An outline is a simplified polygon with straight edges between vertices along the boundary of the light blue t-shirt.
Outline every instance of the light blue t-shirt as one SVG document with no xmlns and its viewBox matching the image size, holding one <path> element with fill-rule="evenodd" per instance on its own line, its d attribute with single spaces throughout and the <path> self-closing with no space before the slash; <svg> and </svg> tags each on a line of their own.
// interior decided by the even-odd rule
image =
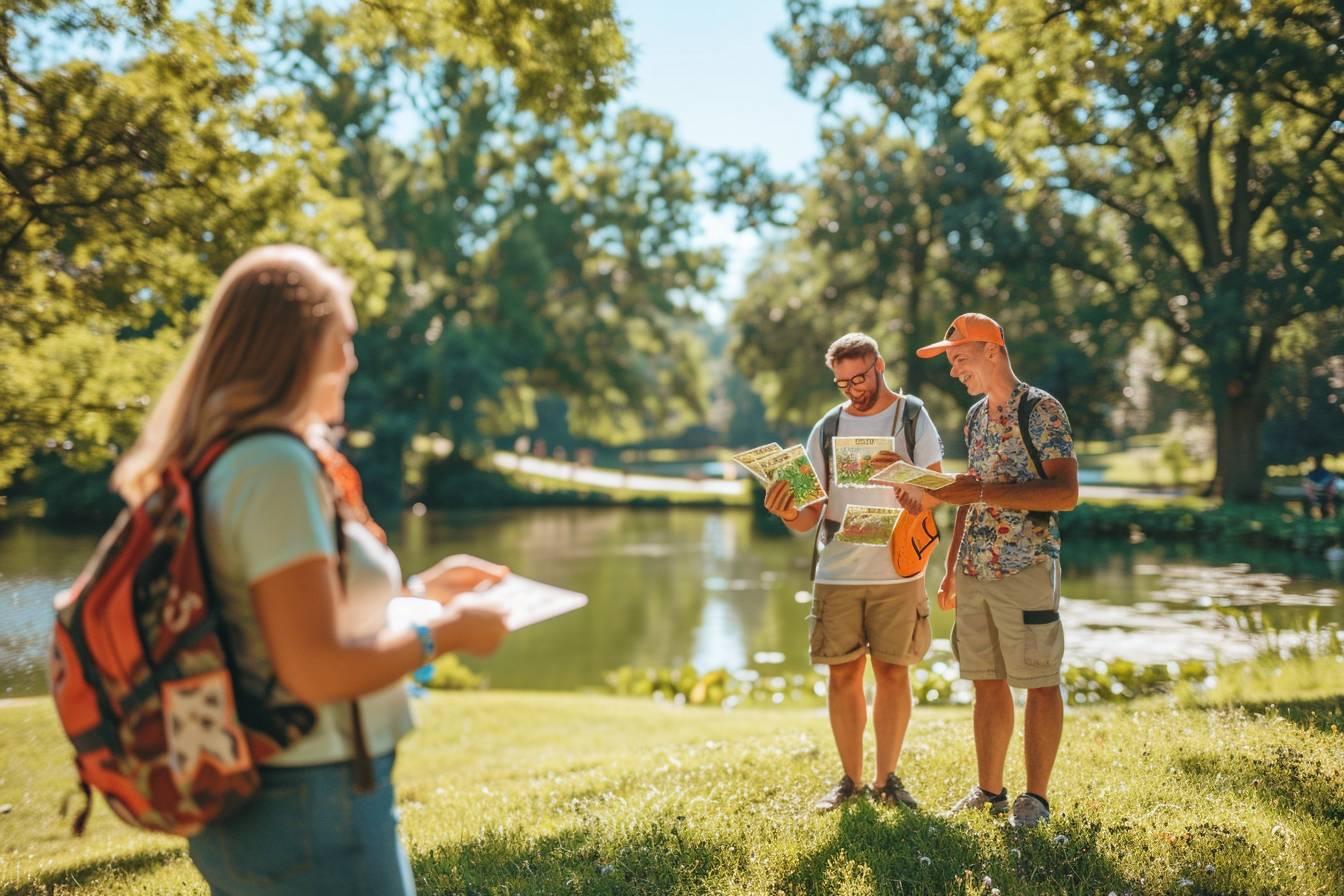
<svg viewBox="0 0 1344 896">
<path fill-rule="evenodd" d="M 248 673 L 268 680 L 275 673 L 252 604 L 250 585 L 299 562 L 316 557 L 336 557 L 335 507 L 330 488 L 313 453 L 296 439 L 279 433 L 249 436 L 226 450 L 207 473 L 201 491 L 202 530 L 209 567 L 238 665 Z M 338 635 L 347 640 L 373 636 L 386 626 L 388 601 L 400 593 L 401 573 L 395 555 L 364 526 L 348 521 L 341 526 L 345 539 L 346 592 L 337 608 Z M 309 734 L 266 763 L 273 765 L 307 765 L 346 760 L 355 755 L 349 702 L 317 706 L 317 723 Z M 405 688 L 399 683 L 359 699 L 367 746 L 374 756 L 388 752 L 413 725 Z"/>
<path fill-rule="evenodd" d="M 892 564 L 889 548 L 844 543 L 832 539 L 820 552 L 815 582 L 821 584 L 887 584 L 912 580 L 899 575 Z M 826 518 L 840 522 L 849 504 L 888 507 L 900 506 L 891 487 L 872 488 L 835 485 L 833 468 L 827 490 Z M 941 461 L 943 448 L 941 439 L 925 408 L 917 418 L 914 459 L 909 457 L 903 422 L 896 426 L 895 451 L 903 459 L 922 468 Z M 899 398 L 884 412 L 868 416 L 853 415 L 842 409 L 836 435 L 840 437 L 891 436 L 898 412 L 903 413 L 904 398 Z M 813 469 L 819 472 L 825 469 L 821 447 L 821 421 L 817 422 L 808 439 L 806 450 Z"/>
</svg>

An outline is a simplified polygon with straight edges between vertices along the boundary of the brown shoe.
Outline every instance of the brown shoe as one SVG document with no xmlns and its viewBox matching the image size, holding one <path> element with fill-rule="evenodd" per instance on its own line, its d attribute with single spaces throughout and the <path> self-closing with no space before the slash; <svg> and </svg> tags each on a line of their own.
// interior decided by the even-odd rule
<svg viewBox="0 0 1344 896">
<path fill-rule="evenodd" d="M 814 803 L 814 809 L 818 812 L 825 812 L 833 810 L 858 794 L 860 790 L 851 779 L 846 775 L 826 794 Z"/>
<path fill-rule="evenodd" d="M 898 776 L 894 773 L 889 773 L 883 786 L 874 792 L 875 799 L 879 802 L 889 805 L 902 805 L 911 809 L 918 809 L 918 803 L 906 789 Z"/>
</svg>

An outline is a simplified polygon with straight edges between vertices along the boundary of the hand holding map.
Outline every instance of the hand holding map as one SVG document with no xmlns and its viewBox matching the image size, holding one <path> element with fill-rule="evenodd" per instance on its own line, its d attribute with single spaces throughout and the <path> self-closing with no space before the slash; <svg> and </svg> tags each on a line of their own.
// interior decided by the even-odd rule
<svg viewBox="0 0 1344 896">
<path fill-rule="evenodd" d="M 795 508 L 801 509 L 824 499 L 826 495 L 813 469 L 802 445 L 795 445 L 759 463 L 769 482 L 784 481 L 789 482 L 793 495 Z"/>
</svg>

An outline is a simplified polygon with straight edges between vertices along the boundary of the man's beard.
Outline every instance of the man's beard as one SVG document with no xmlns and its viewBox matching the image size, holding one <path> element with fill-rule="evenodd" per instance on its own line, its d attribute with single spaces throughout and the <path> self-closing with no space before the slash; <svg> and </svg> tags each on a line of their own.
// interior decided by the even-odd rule
<svg viewBox="0 0 1344 896">
<path fill-rule="evenodd" d="M 852 396 L 850 400 L 855 409 L 863 411 L 869 409 L 875 404 L 879 390 L 874 389 L 873 391 L 856 398 Z"/>
</svg>

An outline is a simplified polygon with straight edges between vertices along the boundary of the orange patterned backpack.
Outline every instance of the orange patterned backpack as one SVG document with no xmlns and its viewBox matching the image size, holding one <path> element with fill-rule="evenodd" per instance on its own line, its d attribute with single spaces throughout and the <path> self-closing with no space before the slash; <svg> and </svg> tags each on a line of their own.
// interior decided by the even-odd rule
<svg viewBox="0 0 1344 896">
<path fill-rule="evenodd" d="M 235 672 L 228 638 L 211 585 L 203 544 L 196 489 L 211 465 L 230 445 L 253 434 L 283 430 L 260 430 L 215 443 L 189 471 L 172 464 L 163 472 L 159 486 L 140 506 L 123 511 L 71 588 L 58 595 L 49 666 L 50 683 L 59 718 L 76 751 L 76 764 L 86 801 L 73 826 L 81 834 L 91 809 L 90 788 L 101 791 L 118 817 L 139 828 L 187 836 L 244 804 L 261 786 L 257 766 L 312 729 L 316 716 L 311 706 L 275 703 L 273 681 L 253 681 Z"/>
</svg>

